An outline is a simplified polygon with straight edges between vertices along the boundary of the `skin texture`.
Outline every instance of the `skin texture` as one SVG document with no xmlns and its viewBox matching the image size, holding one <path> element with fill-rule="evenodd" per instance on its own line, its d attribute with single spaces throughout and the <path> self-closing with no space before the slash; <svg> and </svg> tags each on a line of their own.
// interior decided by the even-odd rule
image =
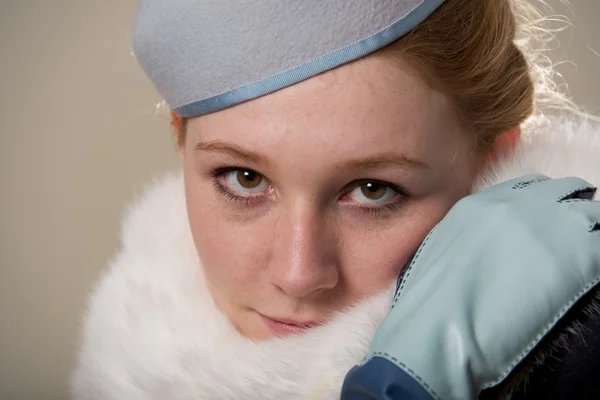
<svg viewBox="0 0 600 400">
<path fill-rule="evenodd" d="M 189 120 L 186 141 L 180 149 L 184 170 L 188 211 L 193 236 L 213 298 L 239 332 L 252 339 L 261 340 L 286 333 L 285 327 L 266 321 L 261 315 L 303 323 L 325 323 L 335 311 L 342 310 L 388 287 L 431 229 L 459 199 L 467 195 L 484 158 L 473 152 L 473 138 L 458 129 L 452 112 L 443 95 L 428 88 L 409 66 L 377 57 L 368 57 L 261 98 L 215 113 Z M 242 168 L 217 177 L 212 172 L 223 167 Z M 233 199 L 214 186 L 219 184 L 241 198 Z M 245 158 L 231 150 L 231 146 L 254 156 Z M 307 328 L 291 326 L 289 333 L 300 333 Z M 255 171 L 261 175 L 245 175 L 244 169 Z M 380 181 L 407 193 L 397 193 Z"/>
</svg>

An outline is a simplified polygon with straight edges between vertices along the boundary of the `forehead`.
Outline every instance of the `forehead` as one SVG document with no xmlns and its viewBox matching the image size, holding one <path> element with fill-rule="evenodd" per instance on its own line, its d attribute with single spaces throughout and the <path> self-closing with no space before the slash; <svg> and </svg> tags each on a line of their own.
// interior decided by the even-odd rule
<svg viewBox="0 0 600 400">
<path fill-rule="evenodd" d="M 254 149 L 279 149 L 281 154 L 290 146 L 298 152 L 307 142 L 329 151 L 329 157 L 351 154 L 399 150 L 406 151 L 428 158 L 432 156 L 430 149 L 450 140 L 456 129 L 449 106 L 442 94 L 428 87 L 408 65 L 397 61 L 392 62 L 382 57 L 368 57 L 271 94 L 228 109 L 191 120 L 189 126 L 190 135 L 201 134 L 202 140 L 223 140 Z"/>
</svg>

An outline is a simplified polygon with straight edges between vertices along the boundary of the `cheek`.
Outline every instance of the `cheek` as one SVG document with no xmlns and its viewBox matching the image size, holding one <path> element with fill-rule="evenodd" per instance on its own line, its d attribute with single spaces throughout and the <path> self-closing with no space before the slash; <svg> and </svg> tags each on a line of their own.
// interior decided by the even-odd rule
<svg viewBox="0 0 600 400">
<path fill-rule="evenodd" d="M 391 282 L 397 278 L 401 270 L 417 250 L 419 246 L 434 226 L 439 222 L 458 199 L 453 199 L 446 194 L 423 200 L 415 200 L 397 217 L 392 220 L 383 222 L 379 231 L 366 234 L 349 230 L 344 236 L 344 246 L 347 250 L 343 256 L 343 261 L 345 282 L 356 297 L 362 297 L 369 296 L 388 286 Z"/>
<path fill-rule="evenodd" d="M 213 290 L 217 290 L 227 297 L 236 293 L 247 292 L 254 290 L 259 286 L 262 270 L 267 257 L 266 245 L 269 241 L 269 233 L 267 229 L 259 224 L 253 223 L 242 225 L 223 217 L 221 210 L 223 203 L 217 201 L 212 193 L 212 187 L 195 186 L 186 184 L 186 197 L 190 227 L 192 234 L 204 272 L 209 285 Z"/>
</svg>

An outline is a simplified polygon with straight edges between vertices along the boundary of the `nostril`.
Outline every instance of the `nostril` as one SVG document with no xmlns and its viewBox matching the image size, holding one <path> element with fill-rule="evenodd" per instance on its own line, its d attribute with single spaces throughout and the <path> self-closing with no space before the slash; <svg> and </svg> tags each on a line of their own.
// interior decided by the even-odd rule
<svg viewBox="0 0 600 400">
<path fill-rule="evenodd" d="M 600 222 L 595 222 L 597 223 L 592 224 L 592 226 L 590 230 L 590 232 L 596 232 L 600 231 Z"/>
</svg>

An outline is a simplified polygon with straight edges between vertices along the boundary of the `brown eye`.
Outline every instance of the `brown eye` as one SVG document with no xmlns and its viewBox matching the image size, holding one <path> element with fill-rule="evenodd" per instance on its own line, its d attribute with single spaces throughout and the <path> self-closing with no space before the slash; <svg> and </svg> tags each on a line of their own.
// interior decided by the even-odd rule
<svg viewBox="0 0 600 400">
<path fill-rule="evenodd" d="M 240 185 L 245 188 L 249 189 L 253 189 L 257 187 L 262 183 L 263 179 L 261 175 L 254 171 L 250 170 L 237 170 L 237 180 Z"/>
<path fill-rule="evenodd" d="M 371 200 L 379 200 L 386 194 L 389 189 L 387 186 L 379 183 L 370 182 L 364 184 L 360 186 L 362 194 L 367 198 Z"/>
</svg>

